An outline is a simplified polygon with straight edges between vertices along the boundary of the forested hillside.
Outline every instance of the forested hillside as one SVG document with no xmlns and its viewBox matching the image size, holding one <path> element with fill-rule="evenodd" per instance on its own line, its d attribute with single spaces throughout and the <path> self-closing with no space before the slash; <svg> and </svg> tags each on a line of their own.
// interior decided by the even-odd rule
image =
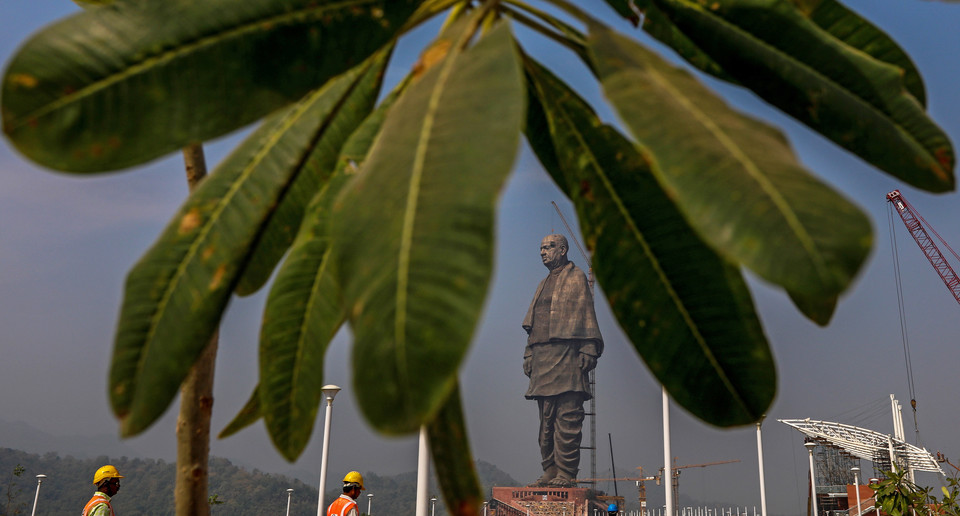
<svg viewBox="0 0 960 516">
<path fill-rule="evenodd" d="M 105 464 L 114 464 L 125 477 L 120 491 L 112 500 L 118 516 L 174 516 L 173 487 L 175 465 L 162 460 L 100 457 L 93 459 L 77 459 L 71 456 L 61 457 L 54 453 L 39 455 L 0 447 L 0 516 L 30 515 L 36 488 L 36 474 L 44 474 L 48 476 L 41 486 L 36 516 L 77 516 L 93 492 L 92 477 L 97 468 Z M 315 514 L 317 501 L 316 487 L 281 475 L 266 474 L 255 469 L 251 472 L 233 465 L 227 459 L 210 458 L 210 494 L 216 496 L 217 504 L 212 507 L 212 515 L 241 516 L 281 515 L 285 513 L 288 487 L 294 489 L 290 514 L 294 516 L 309 516 Z M 368 504 L 367 494 L 373 494 L 371 513 L 378 516 L 413 514 L 415 508 L 416 476 L 414 472 L 391 476 L 380 476 L 371 472 L 363 472 L 367 489 L 359 502 L 362 512 L 366 512 Z M 487 495 L 492 485 L 518 485 L 511 477 L 490 464 L 479 462 L 477 467 Z M 447 514 L 442 501 L 438 500 L 436 510 L 438 516 Z M 338 493 L 331 489 L 325 496 L 329 503 Z M 440 497 L 434 482 L 430 492 Z"/>
</svg>

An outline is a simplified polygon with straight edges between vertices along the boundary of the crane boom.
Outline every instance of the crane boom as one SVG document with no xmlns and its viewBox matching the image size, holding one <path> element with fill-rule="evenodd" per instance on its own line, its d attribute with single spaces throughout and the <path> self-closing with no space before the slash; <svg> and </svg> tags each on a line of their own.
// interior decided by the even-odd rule
<svg viewBox="0 0 960 516">
<path fill-rule="evenodd" d="M 944 257 L 937 245 L 929 236 L 920 221 L 922 219 L 902 195 L 898 189 L 887 194 L 886 199 L 892 203 L 907 229 L 955 299 L 960 303 L 960 278 Z"/>
</svg>

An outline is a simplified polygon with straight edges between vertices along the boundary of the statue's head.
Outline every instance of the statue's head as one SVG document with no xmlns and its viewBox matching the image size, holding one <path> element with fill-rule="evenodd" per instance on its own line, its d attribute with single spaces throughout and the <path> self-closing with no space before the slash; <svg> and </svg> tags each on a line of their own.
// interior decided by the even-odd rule
<svg viewBox="0 0 960 516">
<path fill-rule="evenodd" d="M 568 241 L 562 234 L 552 234 L 543 238 L 540 249 L 540 255 L 543 263 L 547 268 L 552 270 L 567 263 Z"/>
</svg>

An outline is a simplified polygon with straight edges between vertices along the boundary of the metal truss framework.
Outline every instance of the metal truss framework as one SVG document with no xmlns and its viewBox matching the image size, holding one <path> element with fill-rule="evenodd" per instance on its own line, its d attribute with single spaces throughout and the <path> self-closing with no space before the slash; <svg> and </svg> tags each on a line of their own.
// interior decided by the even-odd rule
<svg viewBox="0 0 960 516">
<path fill-rule="evenodd" d="M 934 472 L 944 474 L 937 461 L 928 451 L 891 436 L 871 430 L 839 423 L 808 419 L 779 419 L 777 420 L 792 427 L 814 440 L 842 449 L 854 456 L 874 462 L 880 457 L 890 458 L 891 448 L 897 463 L 911 470 Z"/>
</svg>

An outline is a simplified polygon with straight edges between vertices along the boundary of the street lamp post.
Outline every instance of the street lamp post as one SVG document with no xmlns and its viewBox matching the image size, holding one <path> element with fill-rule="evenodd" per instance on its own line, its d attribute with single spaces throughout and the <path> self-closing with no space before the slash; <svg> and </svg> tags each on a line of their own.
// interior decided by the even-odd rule
<svg viewBox="0 0 960 516">
<path fill-rule="evenodd" d="M 856 516 L 858 516 L 862 513 L 861 506 L 861 502 L 859 488 L 859 474 L 860 468 L 857 466 L 850 468 L 854 475 L 855 487 L 857 506 Z"/>
<path fill-rule="evenodd" d="M 767 509 L 765 489 L 765 479 L 764 472 L 763 451 L 761 426 L 765 416 L 761 416 L 760 420 L 756 423 L 757 431 L 758 466 L 759 472 L 759 483 L 760 491 L 761 513 L 762 516 L 767 516 Z"/>
<path fill-rule="evenodd" d="M 430 463 L 429 456 L 429 441 L 427 428 L 424 424 L 420 429 L 419 435 L 417 477 L 417 486 L 416 497 L 415 516 L 427 516 L 427 499 L 429 488 L 429 467 Z"/>
<path fill-rule="evenodd" d="M 327 467 L 330 437 L 331 430 L 332 404 L 335 396 L 341 389 L 335 385 L 326 385 L 322 388 L 322 392 L 327 402 L 325 414 L 324 433 L 322 447 L 319 493 L 317 516 L 324 516 L 324 494 L 327 472 Z"/>
<path fill-rule="evenodd" d="M 372 514 L 371 509 L 373 493 L 369 493 L 367 494 L 368 502 L 368 506 L 367 515 L 369 516 Z"/>
<path fill-rule="evenodd" d="M 816 486 L 816 478 L 815 474 L 813 456 L 812 457 L 813 450 L 816 446 L 816 442 L 808 441 L 803 444 L 808 449 L 811 485 L 811 503 L 813 510 L 813 516 L 818 516 Z"/>
<path fill-rule="evenodd" d="M 32 511 L 31 516 L 35 516 L 36 510 L 39 494 L 40 487 L 43 480 L 47 477 L 43 473 L 36 476 L 38 482 Z"/>
<path fill-rule="evenodd" d="M 291 488 L 288 488 L 286 491 L 288 495 L 288 500 L 286 512 L 286 516 L 290 516 L 291 499 L 293 491 L 295 491 Z"/>
</svg>

